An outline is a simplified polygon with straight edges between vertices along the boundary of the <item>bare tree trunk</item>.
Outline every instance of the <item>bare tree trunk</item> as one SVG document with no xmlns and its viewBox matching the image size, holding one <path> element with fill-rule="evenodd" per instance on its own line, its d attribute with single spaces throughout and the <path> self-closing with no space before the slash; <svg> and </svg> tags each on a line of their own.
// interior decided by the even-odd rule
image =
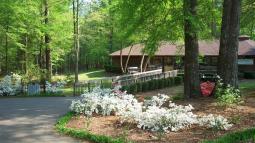
<svg viewBox="0 0 255 143">
<path fill-rule="evenodd" d="M 120 64 L 122 72 L 122 73 L 126 73 L 124 72 L 123 63 L 122 51 L 123 53 L 122 49 L 123 50 L 121 45 L 120 56 Z"/>
<path fill-rule="evenodd" d="M 5 42 L 5 73 L 8 74 L 9 73 L 8 62 L 8 34 L 7 34 L 9 31 L 9 26 L 7 23 L 6 29 Z"/>
<path fill-rule="evenodd" d="M 124 73 L 125 72 L 126 74 L 127 70 L 127 67 L 129 62 L 130 56 L 131 50 L 132 52 L 133 45 L 131 45 L 128 55 L 125 65 Z"/>
<path fill-rule="evenodd" d="M 40 69 L 45 69 L 45 60 L 43 52 L 44 38 L 44 36 L 41 36 L 40 39 L 39 55 L 39 65 Z M 43 19 L 44 16 L 44 7 L 42 2 L 41 4 L 41 10 L 40 8 L 41 12 L 40 10 L 41 16 Z M 42 26 L 44 24 L 44 20 L 42 19 L 41 22 Z"/>
<path fill-rule="evenodd" d="M 223 7 L 222 25 L 221 30 L 220 47 L 218 65 L 218 73 L 223 80 L 223 82 L 225 85 L 229 84 L 234 87 L 238 88 L 238 67 L 237 63 L 238 55 L 239 40 L 240 22 L 240 13 L 241 1 L 239 0 L 224 0 Z"/>
<path fill-rule="evenodd" d="M 214 13 L 212 14 L 211 29 L 211 33 L 214 38 L 218 38 L 217 35 L 218 37 L 217 32 L 216 18 Z M 216 6 L 216 1 L 214 0 L 212 0 L 212 10 L 215 10 Z"/>
<path fill-rule="evenodd" d="M 143 65 L 145 54 L 144 52 L 143 54 L 140 65 L 140 71 L 142 74 L 143 70 Z"/>
<path fill-rule="evenodd" d="M 145 64 L 143 72 L 146 72 L 148 64 L 149 64 L 150 60 L 150 58 L 152 57 L 148 56 Z"/>
<path fill-rule="evenodd" d="M 194 21 L 192 21 L 192 17 L 195 18 L 196 14 L 197 0 L 185 0 L 184 3 L 184 13 L 185 17 L 184 24 L 185 44 L 185 48 L 184 71 L 184 93 L 187 99 L 188 98 L 195 97 L 200 95 L 199 78 L 199 72 L 198 53 L 198 43 L 197 30 L 194 26 Z"/>
<path fill-rule="evenodd" d="M 27 54 L 28 48 L 28 36 L 29 35 L 25 34 L 25 42 L 24 40 L 25 45 L 25 49 L 26 49 L 24 53 L 24 59 L 25 63 L 23 64 L 25 64 L 24 69 L 25 74 L 27 74 L 28 66 L 28 52 Z"/>
<path fill-rule="evenodd" d="M 75 83 L 78 83 L 79 66 L 79 0 L 76 0 L 76 43 L 75 58 Z"/>
<path fill-rule="evenodd" d="M 46 31 L 45 36 L 45 47 L 46 45 L 45 49 L 46 65 L 46 69 L 47 71 L 46 76 L 47 80 L 51 81 L 52 72 L 51 57 L 50 41 L 50 37 L 48 33 Z M 45 20 L 44 20 L 46 27 L 49 23 L 49 18 L 48 20 L 49 12 L 48 0 L 44 0 L 44 6 L 45 10 L 44 12 Z"/>
</svg>

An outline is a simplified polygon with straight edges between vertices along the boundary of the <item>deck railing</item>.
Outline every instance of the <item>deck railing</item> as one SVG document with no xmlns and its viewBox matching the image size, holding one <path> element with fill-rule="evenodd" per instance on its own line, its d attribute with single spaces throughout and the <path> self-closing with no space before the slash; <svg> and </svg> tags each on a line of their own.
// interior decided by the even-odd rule
<svg viewBox="0 0 255 143">
<path fill-rule="evenodd" d="M 150 71 L 141 73 L 137 73 L 133 74 L 120 76 L 108 77 L 93 80 L 81 81 L 78 83 L 74 84 L 73 89 L 73 94 L 75 95 L 79 95 L 83 93 L 85 92 L 83 91 L 88 91 L 90 92 L 94 87 L 98 87 L 99 86 L 103 88 L 113 88 L 113 86 L 117 84 L 123 86 L 139 82 L 144 82 L 155 79 L 161 79 L 171 77 L 176 77 L 178 73 L 178 70 L 167 71 L 167 72 L 162 73 L 162 70 L 153 70 L 155 71 Z"/>
</svg>

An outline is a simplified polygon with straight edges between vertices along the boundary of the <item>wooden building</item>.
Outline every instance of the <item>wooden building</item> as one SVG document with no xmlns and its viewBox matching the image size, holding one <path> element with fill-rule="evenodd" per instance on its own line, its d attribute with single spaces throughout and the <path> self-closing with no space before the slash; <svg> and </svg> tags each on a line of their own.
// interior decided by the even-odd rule
<svg viewBox="0 0 255 143">
<path fill-rule="evenodd" d="M 165 71 L 181 68 L 183 66 L 176 61 L 183 59 L 185 47 L 177 46 L 169 42 L 162 42 L 154 56 L 149 61 L 147 69 L 161 68 Z M 247 71 L 255 71 L 255 41 L 251 40 L 248 36 L 240 36 L 239 38 L 238 63 L 240 72 Z M 217 62 L 217 58 L 219 54 L 219 44 L 220 46 L 219 40 L 215 40 L 211 41 L 199 41 L 199 53 L 201 56 L 203 61 L 203 65 L 214 67 L 216 68 Z M 142 44 L 135 44 L 130 51 L 131 46 L 122 49 L 122 62 L 124 66 L 130 52 L 130 56 L 128 64 L 128 67 L 136 67 L 140 68 L 141 63 L 143 55 L 143 51 L 144 45 Z M 109 55 L 112 59 L 113 64 L 120 66 L 121 52 L 120 50 Z M 149 56 L 144 55 L 144 62 Z M 145 62 L 142 63 L 144 67 Z"/>
</svg>

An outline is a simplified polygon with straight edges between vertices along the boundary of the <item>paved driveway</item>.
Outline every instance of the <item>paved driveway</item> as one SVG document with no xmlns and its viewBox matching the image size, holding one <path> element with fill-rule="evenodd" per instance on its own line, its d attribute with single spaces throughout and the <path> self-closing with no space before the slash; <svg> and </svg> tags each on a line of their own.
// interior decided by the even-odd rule
<svg viewBox="0 0 255 143">
<path fill-rule="evenodd" d="M 37 97 L 33 98 L 0 98 L 0 142 L 3 143 L 75 143 L 80 142 L 69 137 L 58 135 L 54 130 L 54 125 L 56 121 L 60 116 L 65 114 L 68 110 L 72 98 L 68 97 Z"/>
</svg>

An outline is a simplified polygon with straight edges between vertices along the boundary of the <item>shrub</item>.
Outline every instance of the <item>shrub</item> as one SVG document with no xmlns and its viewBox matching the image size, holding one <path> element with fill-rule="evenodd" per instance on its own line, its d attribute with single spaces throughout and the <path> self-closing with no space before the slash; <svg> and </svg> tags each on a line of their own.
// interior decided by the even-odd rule
<svg viewBox="0 0 255 143">
<path fill-rule="evenodd" d="M 142 85 L 142 92 L 145 92 L 149 90 L 149 82 L 143 82 Z"/>
<path fill-rule="evenodd" d="M 244 78 L 249 79 L 255 79 L 255 72 L 244 72 L 244 76 L 243 74 Z"/>
<path fill-rule="evenodd" d="M 171 99 L 173 101 L 177 101 L 184 100 L 184 95 L 182 94 L 177 94 L 179 95 L 172 96 Z"/>
<path fill-rule="evenodd" d="M 164 87 L 169 87 L 168 80 L 169 79 L 165 79 L 163 80 L 164 84 Z"/>
<path fill-rule="evenodd" d="M 160 89 L 164 88 L 164 79 L 159 79 L 158 82 L 158 89 Z"/>
<path fill-rule="evenodd" d="M 137 84 L 135 83 L 136 84 L 131 84 L 129 87 L 129 93 L 133 94 L 136 93 L 137 93 Z"/>
<path fill-rule="evenodd" d="M 210 128 L 215 128 L 225 130 L 229 129 L 232 125 L 228 123 L 227 119 L 221 116 L 216 116 L 212 115 L 204 116 L 199 117 L 192 112 L 193 108 L 191 105 L 185 106 L 181 105 L 177 105 L 169 101 L 169 97 L 160 93 L 158 96 L 154 96 L 149 100 L 145 100 L 143 104 L 143 102 L 139 102 L 133 95 L 123 92 L 115 90 L 95 88 L 92 92 L 83 94 L 80 100 L 74 100 L 70 106 L 70 110 L 78 114 L 83 114 L 88 117 L 90 117 L 95 114 L 106 116 L 113 114 L 119 116 L 122 123 L 124 122 L 136 124 L 138 128 L 158 132 L 178 131 L 178 130 L 187 128 L 194 124 L 196 124 Z"/>
<path fill-rule="evenodd" d="M 15 95 L 19 93 L 22 89 L 21 80 L 21 76 L 17 74 L 14 74 L 10 75 L 6 75 L 2 80 L 0 83 L 0 96 L 6 96 Z"/>
<path fill-rule="evenodd" d="M 47 81 L 46 82 L 46 92 L 49 93 L 61 93 L 61 88 L 63 88 L 66 84 L 66 82 L 64 81 L 59 81 L 55 83 L 51 83 Z"/>
<path fill-rule="evenodd" d="M 181 76 L 178 76 L 174 77 L 174 84 L 176 85 L 180 85 L 182 82 L 182 77 Z"/>
<path fill-rule="evenodd" d="M 239 92 L 239 90 L 234 88 L 229 85 L 225 86 L 224 84 L 223 86 L 222 79 L 219 78 L 218 82 L 217 80 L 215 95 L 217 99 L 218 104 L 222 106 L 226 106 L 234 104 L 237 104 L 241 102 L 240 90 Z"/>
<path fill-rule="evenodd" d="M 149 81 L 148 82 L 150 91 L 151 90 L 152 90 L 156 89 L 155 85 L 156 86 L 155 80 L 151 80 Z"/>
<path fill-rule="evenodd" d="M 111 65 L 105 65 L 104 67 L 106 72 L 115 73 L 120 74 L 118 73 L 122 73 L 122 71 L 120 67 L 121 66 Z"/>
<path fill-rule="evenodd" d="M 139 83 L 136 83 L 137 92 L 142 92 L 142 83 L 138 82 Z"/>
<path fill-rule="evenodd" d="M 129 92 L 129 86 L 125 85 L 127 86 L 122 86 L 121 89 L 122 91 L 126 91 Z"/>
</svg>

